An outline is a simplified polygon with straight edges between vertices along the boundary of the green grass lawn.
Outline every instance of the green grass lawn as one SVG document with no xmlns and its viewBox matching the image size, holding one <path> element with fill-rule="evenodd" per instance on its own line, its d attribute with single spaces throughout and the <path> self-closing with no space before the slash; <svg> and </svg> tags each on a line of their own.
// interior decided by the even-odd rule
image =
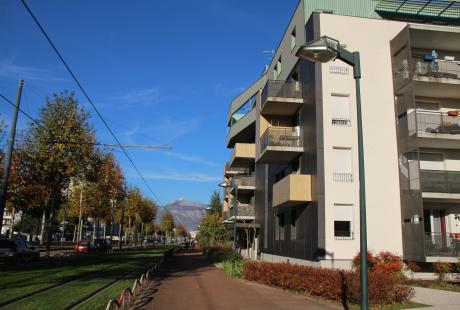
<svg viewBox="0 0 460 310">
<path fill-rule="evenodd" d="M 5 302 L 31 293 L 44 288 L 48 288 L 54 285 L 59 285 L 25 299 L 4 306 L 5 309 L 64 309 L 84 296 L 91 295 L 96 290 L 105 286 L 110 285 L 78 308 L 86 309 L 103 308 L 110 298 L 117 298 L 123 289 L 132 286 L 134 279 L 160 259 L 166 248 L 157 248 L 153 249 L 129 250 L 124 252 L 110 255 L 79 257 L 75 259 L 56 261 L 44 261 L 36 264 L 24 265 L 5 265 L 0 268 L 0 304 Z"/>
</svg>

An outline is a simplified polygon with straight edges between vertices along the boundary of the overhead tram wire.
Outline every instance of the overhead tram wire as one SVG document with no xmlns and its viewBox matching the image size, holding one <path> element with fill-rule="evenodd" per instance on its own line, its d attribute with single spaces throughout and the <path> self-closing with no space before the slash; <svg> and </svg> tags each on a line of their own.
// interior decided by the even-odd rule
<svg viewBox="0 0 460 310">
<path fill-rule="evenodd" d="M 48 42 L 75 82 L 90 104 L 109 132 L 122 150 L 124 154 L 127 158 L 155 199 L 161 204 L 161 202 L 153 191 L 148 183 L 137 167 L 134 162 L 113 131 L 101 114 L 73 72 L 70 68 L 57 48 L 51 39 L 38 20 L 24 0 L 20 0 L 22 4 L 34 21 L 37 26 L 45 37 Z"/>
</svg>

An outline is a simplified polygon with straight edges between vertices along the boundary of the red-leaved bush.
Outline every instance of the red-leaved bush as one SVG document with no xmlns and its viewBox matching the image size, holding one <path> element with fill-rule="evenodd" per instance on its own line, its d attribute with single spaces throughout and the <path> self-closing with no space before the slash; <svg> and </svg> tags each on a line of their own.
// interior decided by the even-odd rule
<svg viewBox="0 0 460 310">
<path fill-rule="evenodd" d="M 359 272 L 296 265 L 284 263 L 279 263 L 257 262 L 252 261 L 244 263 L 243 274 L 246 279 L 267 285 L 274 286 L 328 299 L 343 302 L 348 302 L 358 304 L 360 296 L 359 276 Z M 413 295 L 415 291 L 411 288 L 406 286 L 400 285 L 401 278 L 400 273 L 389 271 L 384 268 L 378 268 L 369 272 L 369 303 L 375 305 L 381 305 L 407 302 Z"/>
<path fill-rule="evenodd" d="M 381 252 L 377 254 L 372 253 L 369 250 L 367 254 L 368 258 L 368 266 L 370 271 L 382 270 L 387 271 L 400 273 L 403 267 L 403 262 L 400 256 L 394 255 L 393 253 L 385 251 L 386 252 Z M 359 253 L 354 256 L 353 262 L 353 267 L 357 270 L 359 270 L 360 264 L 360 255 Z"/>
</svg>

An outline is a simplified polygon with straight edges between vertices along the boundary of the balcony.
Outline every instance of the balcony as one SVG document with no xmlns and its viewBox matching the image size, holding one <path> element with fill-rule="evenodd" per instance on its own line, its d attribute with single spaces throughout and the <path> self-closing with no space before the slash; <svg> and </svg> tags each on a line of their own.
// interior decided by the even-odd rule
<svg viewBox="0 0 460 310">
<path fill-rule="evenodd" d="M 231 156 L 230 165 L 232 167 L 249 167 L 254 164 L 255 158 L 255 144 L 251 143 L 236 143 L 234 146 L 233 151 Z"/>
<path fill-rule="evenodd" d="M 304 102 L 302 90 L 302 83 L 293 81 L 289 82 L 278 80 L 268 80 L 262 92 L 262 97 L 261 115 L 276 115 L 291 116 L 295 114 Z"/>
<path fill-rule="evenodd" d="M 242 193 L 250 193 L 254 191 L 255 189 L 255 176 L 251 175 L 249 176 L 236 176 L 232 178 L 233 182 L 235 182 L 239 194 Z M 236 190 L 232 189 L 232 194 L 234 194 Z"/>
<path fill-rule="evenodd" d="M 254 205 L 252 204 L 238 204 L 237 213 L 237 220 L 254 220 L 255 216 L 255 212 Z M 233 221 L 235 216 L 235 211 L 233 207 L 229 212 L 229 216 L 227 220 L 229 221 Z"/>
<path fill-rule="evenodd" d="M 303 143 L 301 136 L 301 127 L 269 127 L 262 136 L 260 142 L 260 156 L 258 159 L 258 163 L 282 164 L 286 164 L 294 160 L 304 152 Z"/>
<path fill-rule="evenodd" d="M 460 116 L 449 116 L 446 112 L 436 111 L 422 111 L 417 109 L 409 112 L 407 118 L 408 122 L 407 126 L 409 135 L 417 134 L 417 137 L 421 138 L 420 143 L 421 147 L 441 148 L 456 149 L 460 149 Z"/>
<path fill-rule="evenodd" d="M 294 174 L 290 174 L 278 182 L 273 185 L 273 207 L 292 207 L 300 205 L 305 204 L 312 201 L 311 186 L 311 175 Z"/>
<path fill-rule="evenodd" d="M 426 195 L 425 193 L 457 194 L 460 194 L 460 171 L 453 171 L 431 170 L 420 170 L 421 183 L 421 187 L 424 197 L 430 197 L 434 195 Z M 441 195 L 439 198 L 442 196 L 449 198 L 449 195 Z"/>
<path fill-rule="evenodd" d="M 229 162 L 225 164 L 225 167 L 224 176 L 228 178 L 229 177 L 240 174 L 245 174 L 249 173 L 249 169 L 240 167 L 232 167 Z"/>
<path fill-rule="evenodd" d="M 458 254 L 460 254 L 460 240 L 453 238 L 453 235 L 446 233 L 436 233 L 430 232 L 425 234 L 425 252 L 426 256 L 443 257 L 457 257 Z"/>
<path fill-rule="evenodd" d="M 229 128 L 227 139 L 227 147 L 232 148 L 237 142 L 244 143 L 250 143 L 254 142 L 256 117 L 257 116 L 256 109 L 252 109 L 246 114 L 240 118 L 237 122 L 232 124 Z"/>
</svg>

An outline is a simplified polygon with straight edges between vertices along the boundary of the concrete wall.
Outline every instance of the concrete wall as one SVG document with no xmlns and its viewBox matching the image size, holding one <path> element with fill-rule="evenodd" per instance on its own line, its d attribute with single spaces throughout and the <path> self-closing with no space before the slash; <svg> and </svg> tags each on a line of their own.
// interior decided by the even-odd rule
<svg viewBox="0 0 460 310">
<path fill-rule="evenodd" d="M 362 73 L 361 86 L 364 140 L 366 191 L 368 242 L 369 250 L 380 251 L 387 250 L 402 255 L 401 218 L 397 147 L 395 121 L 391 56 L 389 42 L 407 25 L 401 22 L 341 16 L 320 13 L 320 27 L 321 35 L 327 35 L 344 43 L 349 51 L 360 51 Z M 324 146 L 325 204 L 326 250 L 330 249 L 336 259 L 349 259 L 359 251 L 359 200 L 357 127 L 355 85 L 351 68 L 348 75 L 330 73 L 330 66 L 341 65 L 336 60 L 335 63 L 322 64 L 322 112 Z M 345 203 L 354 205 L 354 220 L 353 227 L 355 234 L 354 240 L 334 240 L 333 207 L 335 203 Z M 332 150 L 334 146 L 352 148 L 353 163 L 353 182 L 345 183 L 332 181 L 333 165 Z M 331 119 L 331 94 L 348 95 L 350 99 L 351 117 L 351 126 L 332 126 Z"/>
</svg>

